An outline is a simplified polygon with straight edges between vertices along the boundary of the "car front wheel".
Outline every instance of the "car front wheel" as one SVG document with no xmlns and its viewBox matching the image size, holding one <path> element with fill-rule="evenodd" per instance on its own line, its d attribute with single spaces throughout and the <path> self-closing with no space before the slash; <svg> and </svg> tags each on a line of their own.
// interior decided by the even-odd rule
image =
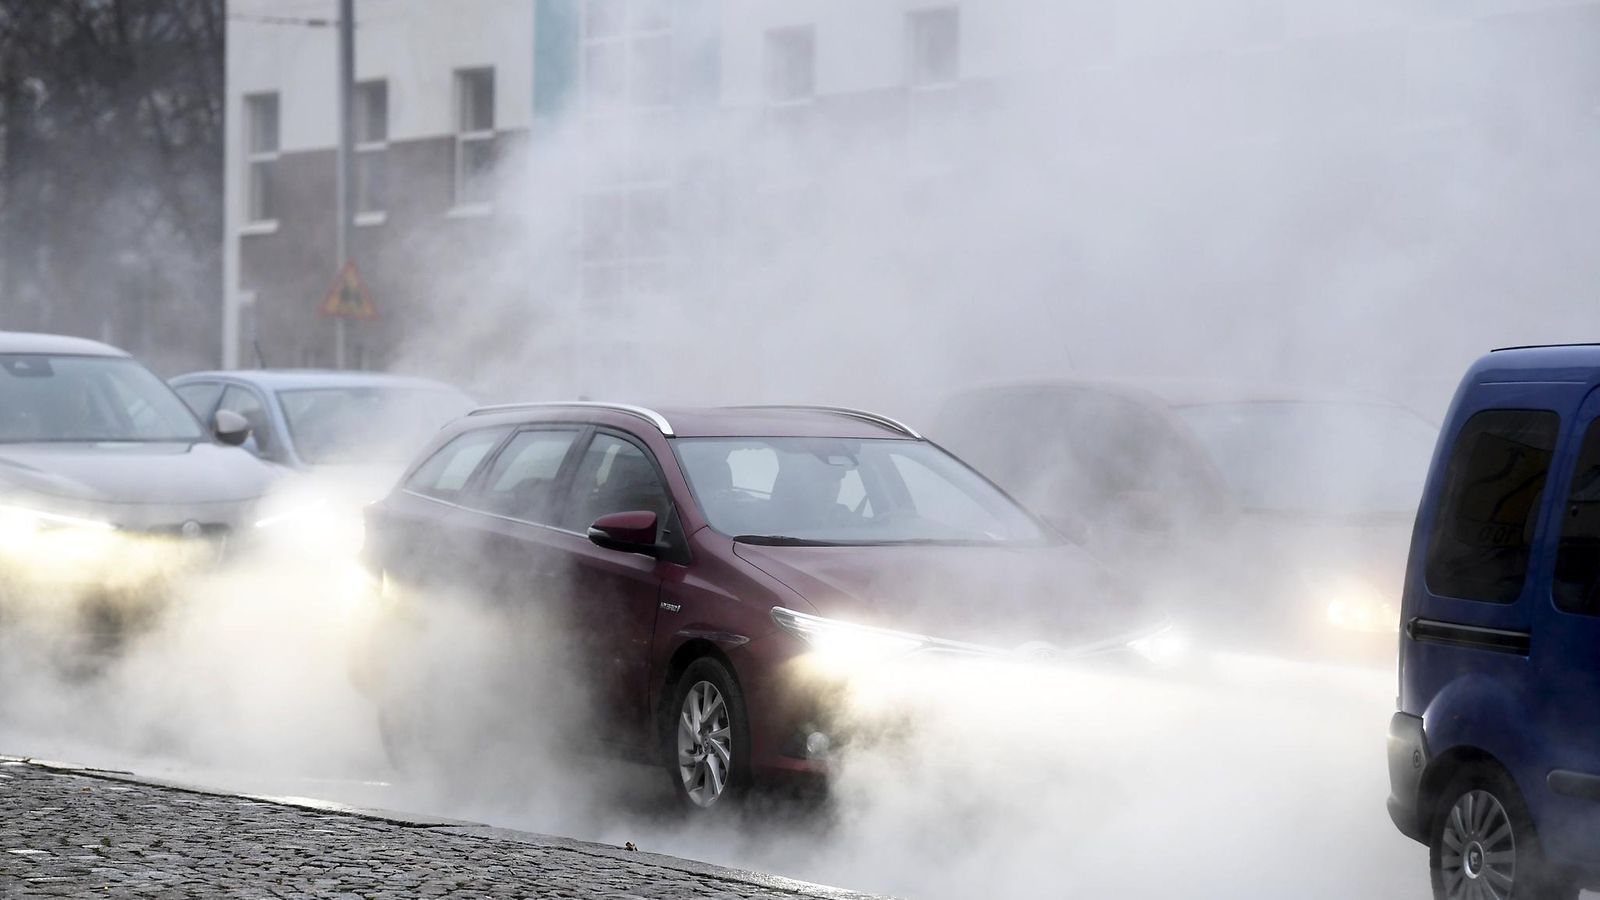
<svg viewBox="0 0 1600 900">
<path fill-rule="evenodd" d="M 750 781 L 749 730 L 742 692 L 726 666 L 717 660 L 705 656 L 691 663 L 677 680 L 663 735 L 674 792 L 689 811 L 706 811 L 735 805 L 748 789 Z"/>
<path fill-rule="evenodd" d="M 1441 796 L 1430 832 L 1430 867 L 1435 900 L 1471 900 L 1497 898 L 1516 900 L 1574 900 L 1579 892 L 1570 880 L 1543 859 L 1531 817 L 1509 778 L 1495 771 L 1475 771 L 1456 779 Z"/>
</svg>

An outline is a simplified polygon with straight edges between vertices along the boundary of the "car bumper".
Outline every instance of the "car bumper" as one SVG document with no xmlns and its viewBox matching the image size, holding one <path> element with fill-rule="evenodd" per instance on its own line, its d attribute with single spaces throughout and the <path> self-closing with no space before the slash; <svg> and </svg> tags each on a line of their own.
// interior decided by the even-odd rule
<svg viewBox="0 0 1600 900">
<path fill-rule="evenodd" d="M 1427 823 L 1423 820 L 1426 813 L 1421 804 L 1421 784 L 1430 760 L 1422 718 L 1398 711 L 1391 719 L 1387 743 L 1387 753 L 1391 790 L 1387 803 L 1388 812 L 1396 827 L 1405 835 L 1423 843 L 1427 842 Z"/>
</svg>

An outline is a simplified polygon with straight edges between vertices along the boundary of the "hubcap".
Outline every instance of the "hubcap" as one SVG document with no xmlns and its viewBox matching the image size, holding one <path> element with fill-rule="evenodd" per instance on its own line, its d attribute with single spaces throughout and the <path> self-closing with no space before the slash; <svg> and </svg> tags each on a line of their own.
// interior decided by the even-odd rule
<svg viewBox="0 0 1600 900">
<path fill-rule="evenodd" d="M 1509 816 L 1500 801 L 1488 791 L 1474 790 L 1459 797 L 1448 814 L 1443 831 L 1440 863 L 1446 898 L 1472 900 L 1481 898 L 1506 898 L 1511 896 L 1515 875 L 1515 835 Z"/>
<path fill-rule="evenodd" d="M 691 687 L 684 699 L 677 730 L 677 757 L 680 776 L 690 800 L 702 808 L 711 807 L 720 797 L 726 788 L 731 767 L 731 729 L 727 705 L 717 688 L 709 682 L 701 681 Z"/>
</svg>

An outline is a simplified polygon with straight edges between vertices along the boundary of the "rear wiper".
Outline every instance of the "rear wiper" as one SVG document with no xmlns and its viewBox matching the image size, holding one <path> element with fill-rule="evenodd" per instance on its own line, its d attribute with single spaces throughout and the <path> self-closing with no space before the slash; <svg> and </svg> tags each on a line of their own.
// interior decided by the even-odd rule
<svg viewBox="0 0 1600 900">
<path fill-rule="evenodd" d="M 838 542 L 807 539 L 784 535 L 771 535 L 745 534 L 732 537 L 735 542 L 767 546 L 837 546 Z"/>
</svg>

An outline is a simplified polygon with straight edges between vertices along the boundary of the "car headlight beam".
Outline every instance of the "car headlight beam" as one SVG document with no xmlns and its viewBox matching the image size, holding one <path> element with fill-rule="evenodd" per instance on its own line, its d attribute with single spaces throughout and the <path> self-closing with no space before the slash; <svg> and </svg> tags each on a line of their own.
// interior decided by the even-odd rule
<svg viewBox="0 0 1600 900">
<path fill-rule="evenodd" d="M 8 535 L 29 534 L 52 528 L 69 528 L 100 532 L 113 531 L 115 526 L 105 521 L 9 504 L 0 504 L 0 534 Z"/>
<path fill-rule="evenodd" d="M 920 635 L 861 625 L 825 618 L 776 606 L 772 611 L 772 617 L 781 628 L 809 644 L 818 655 L 828 659 L 851 662 L 871 662 L 892 659 L 924 649 L 936 643 L 930 638 Z"/>
</svg>

